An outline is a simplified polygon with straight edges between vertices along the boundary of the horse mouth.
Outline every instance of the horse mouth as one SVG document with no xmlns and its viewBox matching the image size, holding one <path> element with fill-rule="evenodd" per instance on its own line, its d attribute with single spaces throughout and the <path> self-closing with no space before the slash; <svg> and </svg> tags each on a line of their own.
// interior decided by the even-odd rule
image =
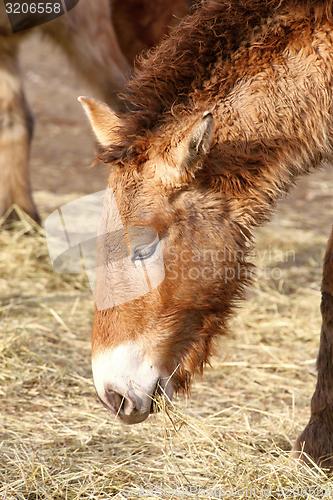
<svg viewBox="0 0 333 500">
<path fill-rule="evenodd" d="M 151 414 L 158 413 L 160 410 L 161 409 L 159 403 L 158 405 L 158 400 L 162 395 L 162 390 L 160 384 L 160 379 L 159 379 L 156 384 L 153 394 L 151 398 L 151 402 L 149 414 Z"/>
<path fill-rule="evenodd" d="M 171 402 L 171 397 L 167 394 L 166 389 L 167 384 L 163 384 L 162 379 L 159 379 L 156 384 L 153 394 L 151 397 L 151 401 L 150 410 L 149 414 L 159 413 L 164 406 Z"/>
<path fill-rule="evenodd" d="M 118 417 L 124 423 L 132 424 L 143 422 L 150 415 L 159 413 L 162 410 L 170 403 L 172 396 L 172 386 L 168 386 L 169 378 L 159 378 L 151 395 L 146 394 L 146 408 L 143 412 L 144 407 L 140 412 L 140 406 L 132 409 L 131 414 L 126 413 L 126 405 L 128 404 L 128 400 L 133 402 L 133 396 L 130 394 L 131 390 L 128 391 L 128 395 L 124 396 L 121 401 L 119 400 L 116 406 L 111 403 L 106 401 L 97 392 L 97 397 L 104 407 L 116 417 Z M 147 401 L 148 398 L 151 401 Z"/>
</svg>

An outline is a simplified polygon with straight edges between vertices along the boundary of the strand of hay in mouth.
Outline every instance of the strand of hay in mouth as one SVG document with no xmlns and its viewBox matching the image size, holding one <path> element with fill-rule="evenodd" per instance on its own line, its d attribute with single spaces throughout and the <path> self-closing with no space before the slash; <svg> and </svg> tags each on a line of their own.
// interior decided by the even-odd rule
<svg viewBox="0 0 333 500">
<path fill-rule="evenodd" d="M 181 398 L 168 405 L 159 399 L 160 412 L 139 426 L 123 427 L 97 401 L 91 378 L 89 337 L 93 308 L 91 295 L 84 275 L 56 275 L 50 265 L 43 231 L 22 216 L 8 229 L 0 228 L 0 443 L 0 497 L 9 500 L 57 499 L 206 498 L 287 498 L 310 499 L 333 498 L 333 483 L 324 471 L 299 464 L 290 457 L 291 443 L 308 419 L 309 403 L 315 381 L 314 364 L 318 343 L 320 323 L 319 306 L 320 261 L 325 241 L 324 235 L 281 226 L 272 225 L 258 234 L 258 282 L 233 321 L 231 337 L 223 339 L 219 354 L 202 379 L 198 379 L 193 387 L 191 401 Z M 296 253 L 285 260 L 282 256 L 292 250 Z M 278 278 L 271 271 L 277 267 L 281 270 Z"/>
</svg>

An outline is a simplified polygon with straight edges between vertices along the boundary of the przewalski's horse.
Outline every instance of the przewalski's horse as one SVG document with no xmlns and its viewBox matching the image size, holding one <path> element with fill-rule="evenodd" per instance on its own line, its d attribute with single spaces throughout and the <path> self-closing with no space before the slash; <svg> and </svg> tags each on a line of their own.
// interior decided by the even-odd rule
<svg viewBox="0 0 333 500">
<path fill-rule="evenodd" d="M 67 14 L 36 29 L 59 45 L 69 57 L 72 65 L 92 84 L 98 94 L 115 110 L 119 110 L 121 105 L 118 94 L 123 88 L 131 73 L 134 58 L 141 51 L 155 45 L 188 11 L 192 0 L 157 0 L 152 8 L 150 0 L 125 0 L 118 2 L 111 0 L 80 0 L 77 6 Z M 40 220 L 31 193 L 29 170 L 29 157 L 33 120 L 24 93 L 18 59 L 19 44 L 31 30 L 13 34 L 5 12 L 5 3 L 0 1 L 0 218 L 13 203 L 17 204 L 33 218 Z"/>
<path fill-rule="evenodd" d="M 109 184 L 114 194 L 125 231 L 130 258 L 148 268 L 157 248 L 156 241 L 137 241 L 131 227 L 147 228 L 158 235 L 163 250 L 165 277 L 160 285 L 145 295 L 106 310 L 96 309 L 92 342 L 93 370 L 95 385 L 100 398 L 123 422 L 132 423 L 144 420 L 151 412 L 151 398 L 160 385 L 170 398 L 174 391 L 187 391 L 194 373 L 202 370 L 212 351 L 212 341 L 217 335 L 226 333 L 226 322 L 251 278 L 251 266 L 248 261 L 253 229 L 268 220 L 277 201 L 301 175 L 333 159 L 333 0 L 211 0 L 185 19 L 159 47 L 150 54 L 129 84 L 125 96 L 131 107 L 130 111 L 116 115 L 102 104 L 85 98 L 81 99 L 96 135 L 103 148 L 101 156 L 110 166 Z M 322 304 L 323 326 L 318 364 L 318 384 L 313 398 L 310 422 L 296 443 L 296 450 L 302 448 L 318 462 L 333 452 L 333 236 L 329 243 L 324 268 Z M 104 289 L 103 276 L 98 276 L 97 283 L 102 294 L 112 294 L 112 290 Z M 113 220 L 105 217 L 105 232 L 112 231 Z M 111 248 L 109 239 L 105 239 L 103 251 L 106 257 Z M 130 279 L 121 286 L 132 286 Z M 333 466 L 333 459 L 324 464 Z"/>
</svg>

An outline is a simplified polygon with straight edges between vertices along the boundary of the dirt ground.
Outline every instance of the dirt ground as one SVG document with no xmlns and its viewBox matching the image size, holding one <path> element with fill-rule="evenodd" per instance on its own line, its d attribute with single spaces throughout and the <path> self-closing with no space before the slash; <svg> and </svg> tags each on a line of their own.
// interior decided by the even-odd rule
<svg viewBox="0 0 333 500">
<path fill-rule="evenodd" d="M 3 426 L 0 437 L 0 496 L 5 499 L 174 498 L 333 498 L 333 481 L 323 472 L 296 464 L 290 457 L 291 444 L 307 421 L 315 379 L 314 363 L 318 347 L 320 324 L 319 314 L 321 262 L 326 240 L 333 220 L 332 169 L 326 169 L 300 181 L 287 200 L 283 201 L 271 223 L 257 233 L 257 282 L 248 294 L 249 298 L 232 321 L 230 337 L 221 340 L 219 351 L 202 379 L 196 380 L 191 400 L 178 399 L 170 412 L 154 416 L 142 425 L 126 428 L 115 422 L 96 400 L 92 384 L 89 353 L 89 339 L 92 314 L 92 299 L 83 276 L 56 276 L 50 267 L 43 234 L 28 234 L 25 224 L 19 224 L 16 232 L 2 231 L 0 237 L 0 381 L 0 413 Z M 89 169 L 94 149 L 92 138 L 76 97 L 92 92 L 72 71 L 60 53 L 36 37 L 28 41 L 22 49 L 22 64 L 28 98 L 36 118 L 36 129 L 31 161 L 33 186 L 37 203 L 44 216 L 61 203 L 80 194 L 97 191 L 105 186 L 105 168 Z"/>
</svg>

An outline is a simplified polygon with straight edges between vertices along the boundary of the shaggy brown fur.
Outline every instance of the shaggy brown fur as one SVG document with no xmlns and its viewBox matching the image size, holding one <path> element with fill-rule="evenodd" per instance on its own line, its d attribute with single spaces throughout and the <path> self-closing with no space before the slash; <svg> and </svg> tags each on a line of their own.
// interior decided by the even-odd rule
<svg viewBox="0 0 333 500">
<path fill-rule="evenodd" d="M 171 373 L 175 370 L 174 381 L 178 389 L 187 389 L 193 374 L 202 368 L 210 356 L 213 338 L 219 333 L 225 333 L 227 319 L 250 278 L 248 252 L 252 243 L 251 230 L 269 217 L 276 202 L 290 187 L 299 175 L 333 159 L 333 1 L 264 0 L 210 0 L 183 21 L 163 43 L 144 60 L 125 94 L 128 110 L 112 123 L 103 123 L 104 130 L 110 129 L 110 146 L 100 155 L 111 167 L 110 185 L 115 193 L 124 226 L 147 226 L 157 231 L 164 242 L 165 279 L 159 287 L 143 297 L 106 311 L 96 311 L 93 335 L 93 354 L 124 341 L 140 338 L 157 363 Z M 332 381 L 332 288 L 333 276 L 330 256 L 326 261 L 323 302 L 323 331 L 318 366 L 319 372 L 318 385 L 312 406 L 312 422 L 300 441 L 305 440 L 305 450 L 319 463 L 321 455 L 333 455 Z M 216 126 L 211 138 L 207 139 L 211 127 L 209 115 L 213 117 Z"/>
<path fill-rule="evenodd" d="M 113 0 L 80 0 L 77 6 L 65 16 L 39 27 L 38 30 L 61 46 L 70 59 L 72 64 L 94 87 L 97 93 L 102 97 L 115 109 L 120 110 L 122 105 L 118 96 L 131 74 L 133 59 L 140 49 L 148 48 L 168 32 L 172 24 L 178 23 L 178 16 L 185 14 L 189 7 L 189 0 L 160 0 L 152 11 L 143 42 L 135 30 L 132 15 L 141 26 L 147 16 L 147 0 L 137 0 L 135 12 L 128 11 L 129 19 L 125 19 L 123 13 L 133 4 L 133 0 L 125 0 L 121 2 L 121 9 Z M 0 2 L 0 217 L 15 202 L 34 219 L 39 221 L 39 216 L 32 198 L 29 171 L 29 160 L 31 133 L 31 115 L 24 96 L 18 59 L 18 46 L 28 32 L 23 32 L 13 35 L 5 12 L 4 2 Z M 163 7 L 167 14 L 159 16 Z M 117 26 L 117 33 L 113 25 L 114 20 Z M 124 54 L 121 47 L 125 49 Z"/>
</svg>

